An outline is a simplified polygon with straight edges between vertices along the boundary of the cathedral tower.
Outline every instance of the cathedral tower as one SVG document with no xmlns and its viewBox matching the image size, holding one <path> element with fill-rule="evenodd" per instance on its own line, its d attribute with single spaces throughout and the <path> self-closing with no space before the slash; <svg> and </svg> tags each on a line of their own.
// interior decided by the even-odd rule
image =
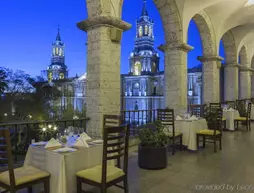
<svg viewBox="0 0 254 193">
<path fill-rule="evenodd" d="M 154 21 L 149 17 L 146 5 L 146 0 L 143 0 L 143 7 L 141 15 L 139 19 L 137 20 L 136 25 L 136 32 L 135 47 L 133 51 L 131 52 L 129 60 L 130 60 L 130 69 L 129 73 L 132 75 L 137 75 L 137 76 L 141 75 L 152 74 L 159 72 L 159 60 L 160 60 L 158 52 L 154 49 L 154 36 L 153 31 L 154 25 Z"/>
<path fill-rule="evenodd" d="M 62 80 L 68 78 L 68 72 L 67 67 L 65 64 L 65 45 L 62 41 L 60 36 L 60 32 L 58 28 L 58 31 L 56 39 L 54 43 L 52 43 L 52 50 L 51 63 L 48 68 L 47 71 L 48 82 L 52 82 L 52 80 Z"/>
</svg>

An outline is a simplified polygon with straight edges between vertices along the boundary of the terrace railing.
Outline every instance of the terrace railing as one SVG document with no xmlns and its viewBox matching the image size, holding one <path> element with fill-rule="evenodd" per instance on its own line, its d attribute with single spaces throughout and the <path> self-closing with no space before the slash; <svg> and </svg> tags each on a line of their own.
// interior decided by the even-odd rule
<svg viewBox="0 0 254 193">
<path fill-rule="evenodd" d="M 10 130 L 12 147 L 13 149 L 13 153 L 15 160 L 15 162 L 23 161 L 29 146 L 31 144 L 32 140 L 39 141 L 46 141 L 50 139 L 51 137 L 55 137 L 56 138 L 58 134 L 64 134 L 65 131 L 66 133 L 67 128 L 70 128 L 77 129 L 78 132 L 81 132 L 86 131 L 86 122 L 90 119 L 86 118 L 81 119 L 61 120 L 44 121 L 34 122 L 33 121 L 29 122 L 24 122 L 4 123 L 0 124 L 0 129 L 7 128 Z M 2 164 L 0 160 L 0 165 Z"/>
<path fill-rule="evenodd" d="M 121 114 L 122 118 L 124 122 L 130 124 L 131 134 L 132 135 L 137 135 L 139 134 L 139 130 L 140 126 L 150 123 L 155 122 L 157 118 L 157 110 L 153 109 L 154 110 L 150 109 L 152 110 L 138 110 L 122 111 Z"/>
</svg>

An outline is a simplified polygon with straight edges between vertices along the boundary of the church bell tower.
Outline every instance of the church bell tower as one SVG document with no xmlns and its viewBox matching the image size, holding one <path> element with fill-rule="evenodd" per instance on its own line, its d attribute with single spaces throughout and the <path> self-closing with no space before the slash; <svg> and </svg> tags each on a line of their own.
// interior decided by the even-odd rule
<svg viewBox="0 0 254 193">
<path fill-rule="evenodd" d="M 67 78 L 68 78 L 68 72 L 67 67 L 65 64 L 65 45 L 62 41 L 60 35 L 60 31 L 58 28 L 58 31 L 55 42 L 52 43 L 52 50 L 51 63 L 48 68 L 47 71 L 48 82 L 52 82 L 54 80 L 63 80 Z"/>
<path fill-rule="evenodd" d="M 130 60 L 130 69 L 129 74 L 139 76 L 139 75 L 154 74 L 158 72 L 159 72 L 159 56 L 158 52 L 154 49 L 154 34 L 153 30 L 154 26 L 154 21 L 149 17 L 147 9 L 147 1 L 143 0 L 143 7 L 142 12 L 140 18 L 137 20 L 136 25 L 136 33 L 135 46 L 133 51 L 131 52 L 129 60 Z"/>
</svg>

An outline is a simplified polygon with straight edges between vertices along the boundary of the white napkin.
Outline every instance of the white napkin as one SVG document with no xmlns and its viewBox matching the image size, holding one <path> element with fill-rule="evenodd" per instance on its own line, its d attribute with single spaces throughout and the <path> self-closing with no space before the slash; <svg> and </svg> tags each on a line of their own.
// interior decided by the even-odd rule
<svg viewBox="0 0 254 193">
<path fill-rule="evenodd" d="M 80 136 L 80 138 L 81 138 L 86 141 L 87 140 L 91 140 L 91 136 L 90 138 L 84 131 Z"/>
<path fill-rule="evenodd" d="M 229 111 L 234 111 L 234 109 L 233 108 L 229 108 Z"/>
<path fill-rule="evenodd" d="M 48 141 L 48 142 L 44 148 L 49 148 L 54 147 L 61 146 L 61 145 L 56 139 L 52 138 Z"/>
<path fill-rule="evenodd" d="M 177 115 L 176 118 L 176 120 L 183 120 L 181 116 Z"/>
<path fill-rule="evenodd" d="M 87 142 L 86 143 L 86 139 L 85 141 L 84 139 L 80 137 L 80 139 L 79 137 L 74 145 L 74 146 L 78 147 L 82 147 L 89 148 L 89 146 Z"/>
<path fill-rule="evenodd" d="M 191 120 L 198 120 L 198 118 L 194 115 L 193 115 L 188 119 Z"/>
<path fill-rule="evenodd" d="M 228 110 L 226 106 L 225 108 L 224 106 L 223 111 L 227 111 Z"/>
</svg>

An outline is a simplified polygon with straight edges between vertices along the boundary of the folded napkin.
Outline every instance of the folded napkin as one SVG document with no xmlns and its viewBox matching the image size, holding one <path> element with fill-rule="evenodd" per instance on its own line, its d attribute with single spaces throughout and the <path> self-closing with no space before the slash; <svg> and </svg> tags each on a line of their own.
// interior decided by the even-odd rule
<svg viewBox="0 0 254 193">
<path fill-rule="evenodd" d="M 191 120 L 198 120 L 198 118 L 194 115 L 193 115 L 188 119 Z"/>
<path fill-rule="evenodd" d="M 90 138 L 84 131 L 80 136 L 80 138 L 81 138 L 86 141 L 89 140 L 91 140 L 91 136 Z"/>
<path fill-rule="evenodd" d="M 89 146 L 87 142 L 86 143 L 86 139 L 85 141 L 84 139 L 80 137 L 80 139 L 79 137 L 74 145 L 74 147 L 80 147 L 89 148 Z"/>
<path fill-rule="evenodd" d="M 226 106 L 225 108 L 224 106 L 223 111 L 227 111 L 228 110 Z"/>
<path fill-rule="evenodd" d="M 48 141 L 48 142 L 44 148 L 50 148 L 54 147 L 61 146 L 61 145 L 56 139 L 52 138 Z"/>
<path fill-rule="evenodd" d="M 183 120 L 181 116 L 177 115 L 176 118 L 176 120 Z"/>
</svg>

